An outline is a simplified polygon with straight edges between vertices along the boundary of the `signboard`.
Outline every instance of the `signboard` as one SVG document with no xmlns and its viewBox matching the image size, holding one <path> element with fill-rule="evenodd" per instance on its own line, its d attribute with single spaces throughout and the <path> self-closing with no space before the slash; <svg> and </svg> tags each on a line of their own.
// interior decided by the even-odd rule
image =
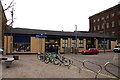
<svg viewBox="0 0 120 80">
<path fill-rule="evenodd" d="M 48 36 L 40 35 L 36 35 L 36 38 L 46 38 Z"/>
</svg>

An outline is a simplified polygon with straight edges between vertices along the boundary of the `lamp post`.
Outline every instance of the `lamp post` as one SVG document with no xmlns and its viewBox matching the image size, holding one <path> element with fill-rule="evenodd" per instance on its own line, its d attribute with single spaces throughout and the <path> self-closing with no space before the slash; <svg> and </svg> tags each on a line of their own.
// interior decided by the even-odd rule
<svg viewBox="0 0 120 80">
<path fill-rule="evenodd" d="M 12 37 L 12 33 L 13 21 L 13 14 L 14 8 L 12 8 L 11 14 L 12 20 L 10 28 L 11 30 L 10 34 L 11 32 L 10 37 L 11 35 L 10 42 L 10 53 L 12 53 L 13 48 L 13 44 L 12 40 L 13 42 Z"/>
<path fill-rule="evenodd" d="M 105 43 L 106 45 L 105 36 L 105 30 L 106 24 L 106 20 L 104 18 L 103 22 L 104 26 L 104 48 L 103 46 L 104 50 L 104 54 L 105 52 Z"/>
<path fill-rule="evenodd" d="M 75 49 L 75 54 L 77 54 L 77 25 L 75 25 L 75 38 L 76 42 L 74 43 L 76 43 L 75 46 L 76 44 Z"/>
</svg>

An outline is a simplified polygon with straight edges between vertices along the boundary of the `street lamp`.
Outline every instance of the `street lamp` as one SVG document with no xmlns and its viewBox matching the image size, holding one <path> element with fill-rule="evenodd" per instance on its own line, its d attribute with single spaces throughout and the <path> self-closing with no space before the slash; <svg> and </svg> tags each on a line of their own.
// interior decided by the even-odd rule
<svg viewBox="0 0 120 80">
<path fill-rule="evenodd" d="M 103 46 L 104 50 L 104 54 L 105 52 L 105 42 L 106 44 L 105 37 L 105 26 L 106 28 L 105 24 L 106 26 L 106 21 L 107 20 L 103 19 L 104 29 L 104 48 Z"/>
<path fill-rule="evenodd" d="M 10 34 L 11 32 L 10 44 L 10 53 L 12 53 L 13 46 L 12 42 L 13 44 L 12 40 L 13 42 L 12 37 L 12 33 L 13 21 L 13 14 L 14 8 L 12 8 L 11 15 L 12 19 L 11 26 L 10 25 L 11 29 L 10 27 L 11 31 Z"/>
<path fill-rule="evenodd" d="M 76 42 L 74 43 L 76 43 L 75 46 L 76 44 L 75 49 L 75 54 L 77 54 L 77 25 L 75 25 L 75 38 Z"/>
</svg>

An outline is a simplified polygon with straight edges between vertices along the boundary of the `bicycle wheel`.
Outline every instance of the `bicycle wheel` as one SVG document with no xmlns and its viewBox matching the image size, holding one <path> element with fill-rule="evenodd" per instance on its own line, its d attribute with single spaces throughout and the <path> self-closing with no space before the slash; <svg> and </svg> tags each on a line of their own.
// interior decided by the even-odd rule
<svg viewBox="0 0 120 80">
<path fill-rule="evenodd" d="M 63 61 L 64 66 L 68 66 L 69 64 L 69 60 L 65 59 Z"/>
<path fill-rule="evenodd" d="M 49 59 L 50 58 L 47 58 L 43 61 L 47 64 L 50 62 Z"/>
<path fill-rule="evenodd" d="M 44 62 L 44 55 L 43 54 L 39 54 L 37 57 L 40 61 Z"/>
<path fill-rule="evenodd" d="M 56 66 L 57 65 L 61 62 L 57 59 L 54 59 L 53 62 Z"/>
<path fill-rule="evenodd" d="M 37 59 L 40 60 L 40 54 L 37 54 Z"/>
</svg>

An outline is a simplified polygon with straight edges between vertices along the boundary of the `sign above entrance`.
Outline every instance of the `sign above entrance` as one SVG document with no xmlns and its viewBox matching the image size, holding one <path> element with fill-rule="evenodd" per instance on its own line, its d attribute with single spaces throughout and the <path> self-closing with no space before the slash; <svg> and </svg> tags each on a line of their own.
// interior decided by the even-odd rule
<svg viewBox="0 0 120 80">
<path fill-rule="evenodd" d="M 46 38 L 48 36 L 40 35 L 36 35 L 36 38 Z"/>
</svg>

